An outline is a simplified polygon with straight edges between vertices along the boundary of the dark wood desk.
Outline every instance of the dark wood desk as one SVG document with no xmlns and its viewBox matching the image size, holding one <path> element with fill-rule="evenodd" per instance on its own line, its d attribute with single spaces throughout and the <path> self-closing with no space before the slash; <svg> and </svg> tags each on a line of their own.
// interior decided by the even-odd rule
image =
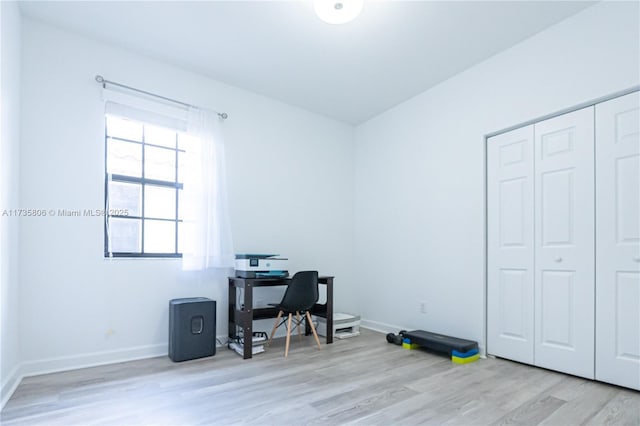
<svg viewBox="0 0 640 426">
<path fill-rule="evenodd" d="M 253 309 L 253 287 L 260 287 L 283 286 L 289 284 L 291 278 L 245 278 L 229 277 L 229 323 L 228 330 L 230 339 L 235 339 L 238 335 L 238 327 L 242 330 L 242 336 L 252 336 L 253 330 L 253 320 L 277 317 L 278 312 L 275 307 L 259 308 Z M 326 344 L 333 343 L 333 276 L 319 276 L 319 285 L 326 285 L 326 304 L 315 304 L 311 311 L 313 315 L 324 317 L 326 321 Z M 245 339 L 243 359 L 252 358 L 252 346 L 251 339 Z M 236 306 L 237 289 L 244 289 L 243 298 L 240 302 L 241 306 Z"/>
</svg>

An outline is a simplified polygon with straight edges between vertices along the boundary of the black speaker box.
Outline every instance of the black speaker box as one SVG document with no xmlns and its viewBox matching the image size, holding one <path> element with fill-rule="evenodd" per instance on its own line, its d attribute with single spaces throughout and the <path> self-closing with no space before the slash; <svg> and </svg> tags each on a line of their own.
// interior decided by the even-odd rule
<svg viewBox="0 0 640 426">
<path fill-rule="evenodd" d="M 216 337 L 216 301 L 202 297 L 188 298 L 174 299 L 169 302 L 169 358 L 175 362 L 190 360 L 215 355 L 216 349 L 215 341 Z"/>
</svg>

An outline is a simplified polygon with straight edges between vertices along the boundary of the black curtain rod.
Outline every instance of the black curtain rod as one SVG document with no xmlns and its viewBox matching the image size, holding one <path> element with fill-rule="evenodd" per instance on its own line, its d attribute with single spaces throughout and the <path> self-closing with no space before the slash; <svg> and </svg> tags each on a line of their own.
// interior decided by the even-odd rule
<svg viewBox="0 0 640 426">
<path fill-rule="evenodd" d="M 132 87 L 119 83 L 107 80 L 100 75 L 96 75 L 95 80 L 99 83 L 105 88 L 107 84 L 123 88 L 157 98 L 180 105 L 186 107 L 196 107 L 190 104 L 159 95 Z M 214 111 L 221 119 L 228 119 L 228 114 L 224 112 L 220 112 Z"/>
</svg>

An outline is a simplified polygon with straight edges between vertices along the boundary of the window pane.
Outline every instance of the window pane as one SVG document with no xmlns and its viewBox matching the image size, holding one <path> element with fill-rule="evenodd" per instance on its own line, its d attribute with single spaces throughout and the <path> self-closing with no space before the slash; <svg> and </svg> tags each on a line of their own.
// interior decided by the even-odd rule
<svg viewBox="0 0 640 426">
<path fill-rule="evenodd" d="M 145 208 L 144 213 L 145 217 L 171 219 L 175 219 L 176 213 L 176 188 L 168 188 L 151 185 L 145 185 L 144 204 Z"/>
<path fill-rule="evenodd" d="M 145 220 L 144 249 L 146 253 L 175 253 L 175 222 L 150 220 Z"/>
<path fill-rule="evenodd" d="M 128 252 L 139 253 L 141 250 L 141 221 L 137 219 L 109 218 L 108 235 L 110 239 L 110 252 Z"/>
<path fill-rule="evenodd" d="M 190 147 L 193 148 L 194 144 L 197 140 L 197 138 L 187 134 L 181 133 L 179 134 L 178 135 L 178 148 L 182 150 L 188 150 Z"/>
<path fill-rule="evenodd" d="M 109 184 L 109 191 L 108 195 L 109 199 L 109 210 L 126 210 L 130 216 L 141 216 L 141 197 L 142 189 L 140 184 L 134 184 L 110 181 Z"/>
<path fill-rule="evenodd" d="M 175 155 L 176 151 L 167 149 L 148 146 L 145 146 L 145 178 L 175 182 Z"/>
<path fill-rule="evenodd" d="M 177 181 L 181 183 L 185 182 L 184 181 L 186 158 L 186 154 L 183 152 L 178 152 L 178 177 Z"/>
<path fill-rule="evenodd" d="M 186 135 L 182 135 L 173 130 L 114 116 L 106 116 L 106 172 L 111 175 L 123 175 L 122 179 L 108 177 L 108 207 L 113 211 L 125 211 L 130 217 L 107 217 L 108 250 L 115 253 L 162 254 L 176 254 L 177 206 L 177 196 L 183 191 L 173 187 L 177 177 L 184 178 L 177 168 L 186 168 L 185 160 L 187 156 L 178 150 L 178 144 L 195 152 L 199 148 L 198 139 Z M 156 184 L 144 183 L 144 179 L 167 182 L 171 187 Z"/>
<path fill-rule="evenodd" d="M 164 146 L 175 149 L 176 145 L 176 132 L 164 128 L 147 125 L 145 125 L 144 130 L 145 139 L 145 143 L 147 143 Z"/>
<path fill-rule="evenodd" d="M 129 176 L 142 177 L 142 145 L 134 143 L 119 141 L 120 140 L 109 139 L 107 149 L 107 173 L 114 174 L 120 174 Z"/>
<path fill-rule="evenodd" d="M 178 190 L 178 219 L 182 220 L 183 219 L 184 219 L 184 204 L 183 190 Z"/>
<path fill-rule="evenodd" d="M 113 116 L 107 116 L 107 136 L 122 138 L 142 142 L 142 124 L 137 122 Z"/>
<path fill-rule="evenodd" d="M 193 224 L 184 222 L 178 222 L 178 253 L 184 253 L 185 248 L 187 244 L 191 247 L 193 247 L 193 241 L 189 241 L 190 238 L 193 238 Z"/>
</svg>

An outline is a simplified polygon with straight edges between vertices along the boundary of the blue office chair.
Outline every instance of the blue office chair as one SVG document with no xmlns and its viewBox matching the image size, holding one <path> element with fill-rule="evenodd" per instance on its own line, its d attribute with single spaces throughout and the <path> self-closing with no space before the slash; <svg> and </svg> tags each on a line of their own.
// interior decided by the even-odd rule
<svg viewBox="0 0 640 426">
<path fill-rule="evenodd" d="M 302 271 L 295 274 L 287 288 L 282 300 L 279 304 L 275 305 L 279 312 L 272 331 L 268 344 L 271 342 L 277 328 L 283 324 L 287 324 L 287 332 L 285 350 L 285 357 L 288 356 L 292 326 L 292 321 L 298 329 L 299 338 L 301 339 L 301 326 L 305 318 L 301 318 L 301 314 L 306 318 L 313 334 L 319 349 L 321 349 L 320 342 L 309 311 L 315 304 L 318 300 L 319 296 L 318 285 L 318 271 Z M 286 314 L 289 318 L 282 318 Z M 292 317 L 295 313 L 295 319 Z"/>
</svg>

